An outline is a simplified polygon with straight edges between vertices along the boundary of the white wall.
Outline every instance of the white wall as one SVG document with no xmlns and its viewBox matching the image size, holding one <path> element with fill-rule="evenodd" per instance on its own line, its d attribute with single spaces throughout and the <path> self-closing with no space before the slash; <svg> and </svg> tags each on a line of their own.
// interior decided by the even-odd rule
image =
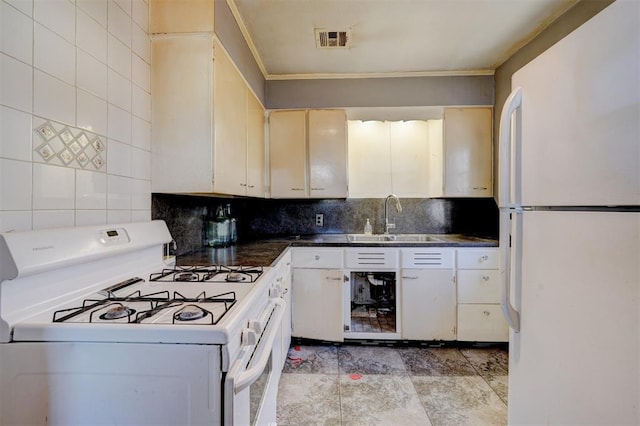
<svg viewBox="0 0 640 426">
<path fill-rule="evenodd" d="M 0 0 L 0 231 L 39 229 L 43 228 L 149 220 L 151 215 L 150 154 L 151 147 L 150 44 L 148 33 L 148 0 Z"/>
</svg>

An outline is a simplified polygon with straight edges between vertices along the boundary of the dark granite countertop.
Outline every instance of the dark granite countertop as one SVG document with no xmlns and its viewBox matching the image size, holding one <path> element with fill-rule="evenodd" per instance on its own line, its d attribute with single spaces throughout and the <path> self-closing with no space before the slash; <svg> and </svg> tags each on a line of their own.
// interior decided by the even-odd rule
<svg viewBox="0 0 640 426">
<path fill-rule="evenodd" d="M 197 251 L 178 256 L 177 265 L 206 265 L 215 264 L 231 266 L 245 265 L 250 266 L 272 266 L 288 246 L 298 247 L 312 247 L 316 246 L 345 247 L 373 246 L 378 247 L 423 247 L 427 246 L 450 247 L 498 247 L 498 241 L 494 239 L 489 239 L 457 234 L 437 234 L 438 241 L 414 243 L 350 243 L 345 234 L 315 234 L 238 243 L 234 246 L 223 248 L 214 248 L 204 247 Z"/>
</svg>

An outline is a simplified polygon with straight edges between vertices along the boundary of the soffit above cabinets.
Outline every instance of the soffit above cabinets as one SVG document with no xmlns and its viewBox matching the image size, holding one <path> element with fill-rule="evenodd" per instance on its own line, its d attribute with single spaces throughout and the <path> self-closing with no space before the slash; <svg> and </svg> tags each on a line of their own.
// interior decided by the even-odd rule
<svg viewBox="0 0 640 426">
<path fill-rule="evenodd" d="M 276 0 L 227 0 L 264 74 L 267 79 L 316 78 L 336 78 L 374 76 L 452 75 L 481 75 L 492 74 L 496 67 L 578 1 L 576 0 Z M 317 48 L 317 30 L 344 31 L 348 38 L 346 47 L 334 48 Z"/>
</svg>

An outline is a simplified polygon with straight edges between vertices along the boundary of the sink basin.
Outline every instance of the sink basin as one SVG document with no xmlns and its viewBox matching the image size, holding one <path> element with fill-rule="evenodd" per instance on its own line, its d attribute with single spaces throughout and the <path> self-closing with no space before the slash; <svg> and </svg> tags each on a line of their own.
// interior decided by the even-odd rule
<svg viewBox="0 0 640 426">
<path fill-rule="evenodd" d="M 363 243 L 411 243 L 434 242 L 442 242 L 442 239 L 430 234 L 379 234 L 375 235 L 359 234 L 348 234 L 347 237 L 348 241 L 354 243 L 358 242 Z"/>
</svg>

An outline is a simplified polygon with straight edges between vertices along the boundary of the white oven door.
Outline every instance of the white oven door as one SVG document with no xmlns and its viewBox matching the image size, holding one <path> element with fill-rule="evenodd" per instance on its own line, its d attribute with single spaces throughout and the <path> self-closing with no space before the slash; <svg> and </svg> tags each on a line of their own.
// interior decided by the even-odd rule
<svg viewBox="0 0 640 426">
<path fill-rule="evenodd" d="M 276 410 L 278 383 L 280 376 L 281 326 L 285 310 L 285 305 L 281 298 L 272 298 L 259 318 L 249 321 L 249 327 L 243 330 L 242 337 L 242 345 L 238 357 L 231 366 L 225 380 L 225 388 L 224 419 L 225 425 L 276 425 Z"/>
</svg>

